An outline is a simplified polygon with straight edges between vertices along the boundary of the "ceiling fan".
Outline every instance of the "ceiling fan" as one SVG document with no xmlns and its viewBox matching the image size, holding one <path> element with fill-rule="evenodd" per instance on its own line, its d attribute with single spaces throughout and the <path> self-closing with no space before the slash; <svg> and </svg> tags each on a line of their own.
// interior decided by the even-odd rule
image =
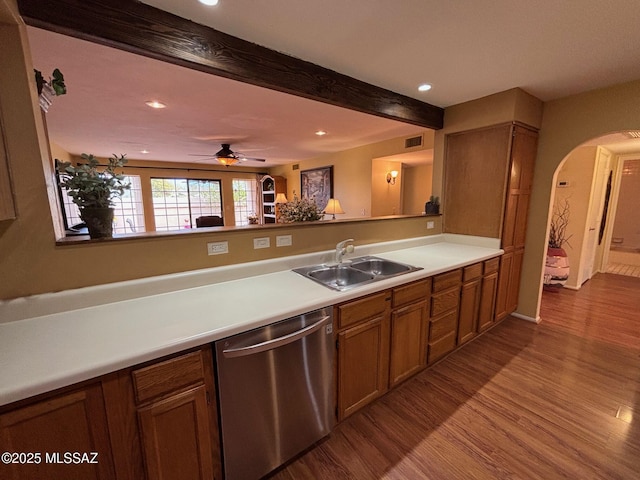
<svg viewBox="0 0 640 480">
<path fill-rule="evenodd" d="M 228 166 L 232 165 L 238 162 L 248 161 L 265 162 L 265 159 L 255 158 L 246 156 L 238 152 L 235 152 L 230 149 L 230 144 L 225 144 L 221 144 L 222 148 L 212 156 L 213 155 L 209 155 L 189 154 L 192 156 L 199 156 L 208 157 L 216 160 L 223 165 Z"/>
</svg>

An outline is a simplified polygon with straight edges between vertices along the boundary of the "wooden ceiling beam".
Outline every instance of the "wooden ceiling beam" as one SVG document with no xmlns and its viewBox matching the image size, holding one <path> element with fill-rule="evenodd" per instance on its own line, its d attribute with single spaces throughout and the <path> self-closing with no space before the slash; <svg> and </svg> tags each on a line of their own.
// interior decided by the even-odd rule
<svg viewBox="0 0 640 480">
<path fill-rule="evenodd" d="M 361 112 L 433 129 L 442 129 L 444 112 L 442 108 L 381 88 L 325 68 L 218 31 L 134 0 L 18 0 L 19 11 L 25 22 L 30 25 L 88 40 L 208 73 Z"/>
</svg>

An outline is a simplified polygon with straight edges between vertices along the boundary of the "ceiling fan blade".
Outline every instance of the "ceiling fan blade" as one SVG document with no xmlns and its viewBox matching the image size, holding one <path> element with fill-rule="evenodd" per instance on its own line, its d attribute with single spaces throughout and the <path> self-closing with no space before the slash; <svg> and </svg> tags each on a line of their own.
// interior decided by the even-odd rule
<svg viewBox="0 0 640 480">
<path fill-rule="evenodd" d="M 266 159 L 257 158 L 242 156 L 238 156 L 239 160 L 242 161 L 249 161 L 262 162 L 266 162 Z"/>
<path fill-rule="evenodd" d="M 194 156 L 207 157 L 214 158 L 216 157 L 210 154 L 188 154 L 188 156 Z"/>
</svg>

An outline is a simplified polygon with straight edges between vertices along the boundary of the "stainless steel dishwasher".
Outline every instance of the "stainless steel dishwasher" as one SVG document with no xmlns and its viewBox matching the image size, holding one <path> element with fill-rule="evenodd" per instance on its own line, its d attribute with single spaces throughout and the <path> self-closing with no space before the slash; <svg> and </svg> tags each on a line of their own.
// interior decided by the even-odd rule
<svg viewBox="0 0 640 480">
<path fill-rule="evenodd" d="M 335 424 L 333 374 L 334 344 L 332 330 L 332 308 L 328 307 L 215 342 L 221 425 L 223 464 L 226 480 L 245 480 L 258 479 L 304 450 L 329 433 Z"/>
</svg>

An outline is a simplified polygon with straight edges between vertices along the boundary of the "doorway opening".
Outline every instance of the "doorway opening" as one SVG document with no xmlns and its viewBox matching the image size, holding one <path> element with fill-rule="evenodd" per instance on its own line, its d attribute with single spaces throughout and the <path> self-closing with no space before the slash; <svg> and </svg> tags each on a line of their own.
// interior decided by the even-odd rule
<svg viewBox="0 0 640 480">
<path fill-rule="evenodd" d="M 611 273 L 634 276 L 640 276 L 640 211 L 637 207 L 640 203 L 640 132 L 623 131 L 598 137 L 577 147 L 568 154 L 555 172 L 551 206 L 551 213 L 568 204 L 569 218 L 565 236 L 570 239 L 565 248 L 569 261 L 570 273 L 564 288 L 578 290 L 597 273 Z"/>
</svg>

